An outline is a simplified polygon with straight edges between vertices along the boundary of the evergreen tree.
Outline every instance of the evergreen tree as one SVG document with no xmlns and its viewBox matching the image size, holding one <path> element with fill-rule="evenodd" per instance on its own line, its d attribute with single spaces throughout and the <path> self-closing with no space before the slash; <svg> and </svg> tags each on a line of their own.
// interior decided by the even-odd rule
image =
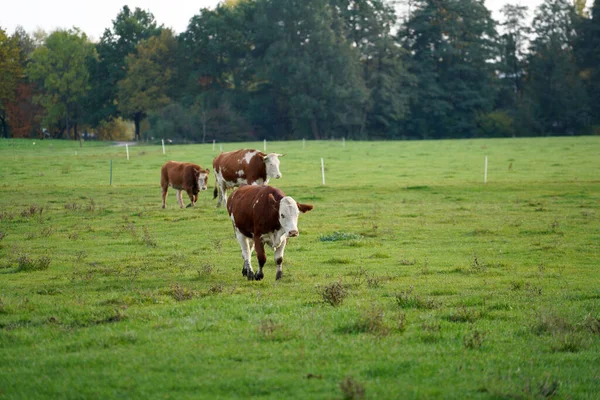
<svg viewBox="0 0 600 400">
<path fill-rule="evenodd" d="M 478 134 L 477 123 L 477 115 L 491 111 L 494 93 L 493 88 L 494 71 L 490 62 L 496 55 L 496 36 L 495 23 L 481 0 L 418 0 L 414 2 L 415 9 L 407 22 L 406 30 L 402 32 L 404 45 L 411 55 L 409 70 L 417 76 L 417 90 L 411 98 L 411 117 L 407 125 L 410 135 L 416 137 L 473 137 Z"/>
<path fill-rule="evenodd" d="M 525 101 L 529 103 L 530 110 L 532 114 L 530 118 L 526 119 L 531 121 L 531 125 L 524 128 L 539 134 L 573 134 L 579 132 L 586 123 L 588 119 L 587 97 L 579 74 L 574 55 L 573 47 L 576 36 L 575 27 L 577 17 L 573 6 L 566 0 L 546 0 L 536 11 L 533 23 L 533 27 L 536 37 L 531 43 L 528 61 L 528 73 L 525 89 Z"/>
</svg>

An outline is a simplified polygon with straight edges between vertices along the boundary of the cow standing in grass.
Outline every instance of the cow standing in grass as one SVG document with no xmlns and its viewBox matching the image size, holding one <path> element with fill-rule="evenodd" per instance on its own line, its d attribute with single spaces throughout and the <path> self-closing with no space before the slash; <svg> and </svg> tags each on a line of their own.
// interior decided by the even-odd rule
<svg viewBox="0 0 600 400">
<path fill-rule="evenodd" d="M 299 213 L 304 213 L 313 209 L 312 205 L 299 203 L 276 188 L 263 185 L 244 185 L 232 193 L 227 204 L 228 213 L 233 223 L 235 233 L 241 248 L 244 265 L 241 273 L 250 280 L 260 280 L 264 277 L 263 270 L 266 259 L 264 244 L 271 246 L 274 250 L 274 256 L 277 267 L 276 280 L 280 279 L 283 275 L 282 266 L 285 247 L 289 237 L 297 237 L 299 233 L 297 224 Z M 255 275 L 251 265 L 251 255 L 255 248 L 259 267 L 258 271 Z"/>
<path fill-rule="evenodd" d="M 194 206 L 198 198 L 198 193 L 207 189 L 207 182 L 209 173 L 209 169 L 203 169 L 198 165 L 192 163 L 168 161 L 161 169 L 162 204 L 162 208 L 166 208 L 166 199 L 169 185 L 177 191 L 176 196 L 181 208 L 185 206 L 182 199 L 182 191 L 186 191 L 189 196 L 191 202 L 187 207 Z"/>
<path fill-rule="evenodd" d="M 270 178 L 279 179 L 282 175 L 279 168 L 280 162 L 279 157 L 283 156 L 282 154 L 272 153 L 266 154 L 257 150 L 246 149 L 222 153 L 213 159 L 213 167 L 216 183 L 214 191 L 214 198 L 218 197 L 217 208 L 222 205 L 227 206 L 227 190 L 244 184 L 253 185 L 264 185 L 268 184 Z"/>
</svg>

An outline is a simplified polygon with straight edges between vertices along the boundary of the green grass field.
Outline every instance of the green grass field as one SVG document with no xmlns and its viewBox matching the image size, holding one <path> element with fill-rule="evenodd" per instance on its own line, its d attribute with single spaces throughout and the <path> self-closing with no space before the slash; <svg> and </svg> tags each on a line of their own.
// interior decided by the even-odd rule
<svg viewBox="0 0 600 400">
<path fill-rule="evenodd" d="M 268 150 L 287 154 L 281 161 L 282 179 L 270 182 L 300 202 L 313 204 L 316 209 L 299 217 L 300 236 L 289 241 L 284 260 L 284 279 L 276 281 L 272 249 L 268 249 L 264 281 L 246 281 L 241 272 L 243 261 L 228 215 L 212 198 L 214 176 L 194 209 L 179 209 L 172 189 L 165 210 L 161 209 L 160 168 L 166 160 L 191 161 L 212 169 L 213 145 L 168 146 L 164 156 L 160 146 L 131 146 L 129 162 L 123 148 L 102 143 L 50 141 L 0 140 L 0 399 L 202 398 L 339 399 L 465 399 L 598 399 L 600 388 L 600 137 L 394 142 L 305 142 L 268 142 Z M 223 144 L 224 152 L 248 146 L 262 149 L 263 143 Z M 320 157 L 325 161 L 326 185 L 321 184 Z M 484 156 L 488 157 L 488 183 L 483 183 Z"/>
</svg>

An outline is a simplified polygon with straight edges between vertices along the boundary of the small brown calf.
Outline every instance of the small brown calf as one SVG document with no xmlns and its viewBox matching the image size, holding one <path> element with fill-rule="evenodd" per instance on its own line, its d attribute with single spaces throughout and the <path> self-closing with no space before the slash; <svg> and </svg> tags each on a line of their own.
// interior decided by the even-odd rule
<svg viewBox="0 0 600 400">
<path fill-rule="evenodd" d="M 176 196 L 181 208 L 183 208 L 182 191 L 185 190 L 190 198 L 191 202 L 187 207 L 194 206 L 198 198 L 198 193 L 207 189 L 207 182 L 209 173 L 209 169 L 203 169 L 198 165 L 192 163 L 182 162 L 168 161 L 161 169 L 162 204 L 162 208 L 166 208 L 166 199 L 169 185 L 177 191 Z"/>
</svg>

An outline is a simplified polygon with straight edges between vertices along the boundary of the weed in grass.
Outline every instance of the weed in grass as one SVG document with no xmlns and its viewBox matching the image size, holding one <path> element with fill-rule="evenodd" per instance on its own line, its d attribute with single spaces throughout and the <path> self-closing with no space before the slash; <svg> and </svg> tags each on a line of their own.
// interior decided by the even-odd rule
<svg viewBox="0 0 600 400">
<path fill-rule="evenodd" d="M 560 352 L 577 353 L 588 345 L 586 338 L 581 335 L 571 332 L 564 332 L 552 336 L 551 351 L 554 352 Z"/>
<path fill-rule="evenodd" d="M 581 324 L 582 329 L 595 335 L 600 335 L 600 315 L 594 316 L 591 313 L 586 315 L 586 316 Z"/>
<path fill-rule="evenodd" d="M 341 281 L 339 281 L 330 284 L 324 287 L 320 292 L 322 297 L 325 302 L 333 306 L 338 306 L 342 304 L 344 300 L 347 296 L 347 291 L 345 290 Z"/>
<path fill-rule="evenodd" d="M 475 273 L 484 272 L 487 268 L 487 266 L 478 258 L 476 253 L 474 253 L 473 256 L 473 260 L 471 264 L 471 271 Z"/>
<path fill-rule="evenodd" d="M 95 202 L 93 198 L 90 198 L 90 203 L 87 208 L 87 212 L 88 211 L 93 214 L 95 212 L 96 206 Z"/>
<path fill-rule="evenodd" d="M 50 237 L 53 233 L 54 231 L 52 226 L 47 226 L 43 228 L 42 228 L 40 232 L 40 236 L 45 237 Z"/>
<path fill-rule="evenodd" d="M 198 278 L 201 279 L 210 276 L 213 272 L 215 270 L 214 265 L 208 262 L 207 262 L 202 265 L 202 266 L 200 270 L 198 270 Z"/>
<path fill-rule="evenodd" d="M 556 395 L 559 388 L 560 384 L 558 380 L 554 378 L 552 378 L 548 375 L 544 381 L 538 385 L 538 394 L 543 398 L 551 398 Z"/>
<path fill-rule="evenodd" d="M 514 280 L 510 282 L 510 289 L 513 291 L 518 291 L 522 289 L 524 285 L 524 282 L 519 280 Z"/>
<path fill-rule="evenodd" d="M 382 285 L 382 281 L 381 277 L 376 276 L 374 272 L 366 277 L 367 286 L 370 288 L 378 288 Z"/>
<path fill-rule="evenodd" d="M 340 383 L 340 387 L 342 394 L 342 398 L 345 400 L 355 400 L 364 399 L 366 391 L 365 390 L 364 385 L 358 382 L 352 377 L 348 376 Z"/>
<path fill-rule="evenodd" d="M 62 294 L 63 292 L 62 290 L 54 288 L 49 288 L 45 289 L 41 289 L 37 291 L 38 294 L 43 295 L 47 295 L 54 296 L 52 295 Z"/>
<path fill-rule="evenodd" d="M 224 286 L 220 283 L 219 283 L 212 285 L 208 290 L 208 294 L 215 294 L 222 293 L 224 290 Z"/>
<path fill-rule="evenodd" d="M 339 330 L 340 332 L 349 334 L 362 333 L 366 333 L 380 336 L 384 336 L 388 335 L 390 330 L 386 325 L 384 319 L 384 312 L 381 308 L 373 306 L 373 307 L 367 310 L 363 311 L 358 321 Z"/>
<path fill-rule="evenodd" d="M 41 217 L 43 212 L 43 207 L 40 207 L 34 204 L 28 207 L 28 208 L 23 210 L 20 215 L 23 217 L 27 218 L 32 217 L 39 213 L 40 218 Z"/>
<path fill-rule="evenodd" d="M 414 259 L 412 260 L 406 259 L 402 259 L 397 262 L 401 265 L 406 266 L 414 265 L 418 262 Z"/>
<path fill-rule="evenodd" d="M 75 253 L 75 260 L 76 264 L 80 264 L 81 263 L 87 258 L 87 254 L 85 251 L 81 250 Z"/>
<path fill-rule="evenodd" d="M 462 306 L 452 313 L 443 317 L 447 320 L 451 322 L 463 323 L 467 322 L 470 323 L 474 322 L 482 317 L 484 313 Z"/>
<path fill-rule="evenodd" d="M 24 272 L 45 270 L 48 269 L 51 262 L 51 258 L 47 256 L 42 256 L 35 260 L 34 260 L 24 253 L 17 258 L 17 271 L 24 271 Z"/>
<path fill-rule="evenodd" d="M 401 291 L 395 294 L 396 303 L 400 308 L 407 309 L 413 308 L 418 309 L 433 309 L 438 307 L 439 305 L 435 300 L 431 299 L 423 299 L 417 295 L 413 294 L 414 288 L 412 285 L 409 289 Z"/>
<path fill-rule="evenodd" d="M 0 213 L 0 221 L 11 221 L 14 219 L 14 215 L 9 213 L 5 211 L 4 211 Z"/>
<path fill-rule="evenodd" d="M 330 234 L 321 235 L 319 239 L 323 242 L 332 242 L 350 240 L 361 240 L 362 236 L 358 234 L 335 231 L 336 232 L 334 232 Z"/>
<path fill-rule="evenodd" d="M 144 227 L 143 240 L 147 247 L 157 247 L 157 242 L 154 238 L 149 231 L 147 227 Z"/>
<path fill-rule="evenodd" d="M 557 334 L 574 331 L 574 325 L 567 319 L 551 310 L 549 311 L 543 311 L 537 314 L 535 322 L 532 324 L 531 329 L 536 335 L 549 334 Z"/>
<path fill-rule="evenodd" d="M 463 336 L 463 344 L 466 349 L 480 349 L 485 339 L 486 334 L 478 330 L 475 329 L 470 331 Z"/>
<path fill-rule="evenodd" d="M 64 164 L 61 168 L 61 173 L 66 175 L 70 173 L 71 165 L 70 163 L 66 163 L 68 164 Z"/>
<path fill-rule="evenodd" d="M 281 329 L 282 325 L 275 322 L 271 319 L 266 319 L 259 322 L 258 331 L 260 337 L 265 340 L 275 340 L 277 336 L 276 333 Z"/>
<path fill-rule="evenodd" d="M 4 231 L 0 231 L 0 241 L 1 241 L 6 237 L 6 233 Z"/>
<path fill-rule="evenodd" d="M 79 234 L 78 232 L 73 230 L 68 233 L 68 238 L 75 241 L 79 239 Z"/>
<path fill-rule="evenodd" d="M 177 301 L 182 301 L 189 300 L 195 297 L 196 296 L 196 292 L 190 289 L 184 287 L 179 284 L 180 283 L 176 283 L 171 286 L 169 294 Z"/>
<path fill-rule="evenodd" d="M 72 203 L 68 203 L 64 205 L 64 207 L 66 210 L 73 211 L 79 210 L 81 207 L 80 205 L 74 202 Z"/>
</svg>

